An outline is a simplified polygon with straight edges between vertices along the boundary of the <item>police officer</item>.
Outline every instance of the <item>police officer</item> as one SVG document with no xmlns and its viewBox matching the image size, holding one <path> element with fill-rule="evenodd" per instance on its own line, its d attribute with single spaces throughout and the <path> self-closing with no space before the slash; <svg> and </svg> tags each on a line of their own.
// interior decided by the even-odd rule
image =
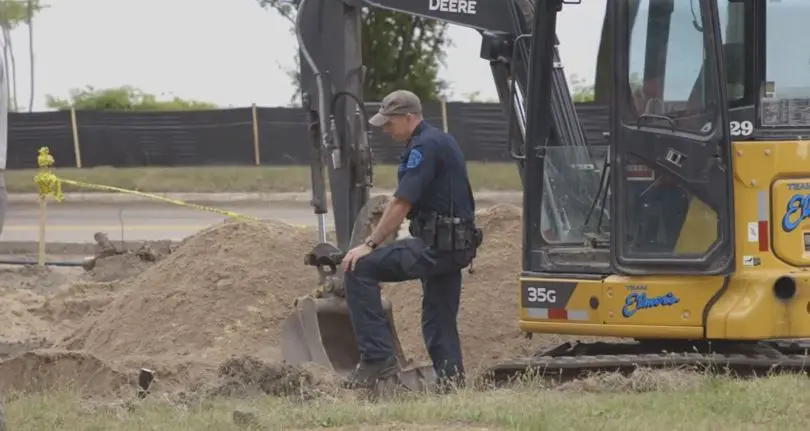
<svg viewBox="0 0 810 431">
<path fill-rule="evenodd" d="M 349 382 L 353 387 L 369 387 L 379 380 L 395 376 L 400 370 L 381 300 L 380 282 L 397 282 L 420 279 L 423 291 L 422 312 L 422 328 L 424 341 L 440 384 L 462 385 L 464 381 L 464 368 L 457 325 L 457 316 L 460 300 L 462 269 L 471 263 L 482 240 L 481 232 L 474 226 L 474 201 L 462 153 L 454 138 L 424 121 L 420 99 L 411 91 L 397 90 L 385 97 L 378 112 L 369 121 L 372 126 L 379 127 L 396 141 L 406 144 L 400 158 L 397 187 L 376 228 L 363 244 L 349 251 L 342 262 L 347 303 L 361 359 Z M 379 246 L 385 238 L 397 231 L 406 217 L 410 220 L 410 238 L 401 239 L 389 245 Z"/>
</svg>

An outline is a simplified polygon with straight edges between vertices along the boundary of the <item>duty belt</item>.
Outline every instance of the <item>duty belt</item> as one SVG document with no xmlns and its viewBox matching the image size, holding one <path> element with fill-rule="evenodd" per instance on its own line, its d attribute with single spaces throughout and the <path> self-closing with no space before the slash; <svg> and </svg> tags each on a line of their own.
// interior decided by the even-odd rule
<svg viewBox="0 0 810 431">
<path fill-rule="evenodd" d="M 429 247 L 433 247 L 439 251 L 458 251 L 476 249 L 482 242 L 482 232 L 477 229 L 472 221 L 456 217 L 449 217 L 434 213 L 420 213 L 413 218 L 409 229 L 411 236 L 421 238 Z"/>
</svg>

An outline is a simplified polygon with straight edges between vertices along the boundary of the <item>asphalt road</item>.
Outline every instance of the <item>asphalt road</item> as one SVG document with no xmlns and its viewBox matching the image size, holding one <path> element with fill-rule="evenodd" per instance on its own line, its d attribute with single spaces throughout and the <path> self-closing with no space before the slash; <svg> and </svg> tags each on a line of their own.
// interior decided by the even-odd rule
<svg viewBox="0 0 810 431">
<path fill-rule="evenodd" d="M 93 243 L 93 233 L 100 231 L 108 233 L 111 238 L 120 239 L 122 221 L 124 240 L 129 241 L 158 240 L 163 239 L 180 240 L 224 219 L 222 215 L 180 207 L 146 204 L 82 204 L 48 203 L 46 214 L 46 242 L 56 242 Z M 262 219 L 272 219 L 295 225 L 316 225 L 316 218 L 308 204 L 289 204 L 269 203 L 265 205 L 260 204 L 221 206 L 219 208 Z M 37 241 L 39 229 L 39 207 L 35 205 L 11 205 L 8 212 L 0 241 Z"/>
</svg>

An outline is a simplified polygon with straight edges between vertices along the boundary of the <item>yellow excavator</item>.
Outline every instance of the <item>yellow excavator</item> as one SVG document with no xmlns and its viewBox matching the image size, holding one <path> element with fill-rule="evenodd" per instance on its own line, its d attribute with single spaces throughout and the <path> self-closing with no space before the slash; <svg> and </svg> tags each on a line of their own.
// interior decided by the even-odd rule
<svg viewBox="0 0 810 431">
<path fill-rule="evenodd" d="M 360 89 L 359 8 L 364 4 L 440 19 L 478 29 L 482 37 L 481 56 L 489 62 L 508 121 L 508 151 L 516 160 L 523 184 L 523 255 L 519 286 L 518 328 L 527 334 L 559 334 L 606 338 L 601 342 L 567 343 L 490 367 L 488 374 L 502 381 L 529 370 L 574 375 L 589 371 L 689 365 L 715 366 L 740 371 L 805 370 L 810 336 L 810 219 L 810 66 L 792 42 L 810 16 L 810 2 L 799 0 L 607 0 L 596 77 L 596 103 L 603 104 L 610 114 L 602 142 L 586 142 L 565 82 L 557 50 L 556 17 L 582 2 L 561 0 L 429 1 L 384 0 L 387 4 L 346 0 L 303 0 L 298 20 L 310 20 L 312 31 L 299 33 L 311 94 L 316 94 L 320 108 L 309 107 L 315 141 L 314 180 L 327 153 L 331 154 L 330 175 L 338 242 L 309 255 L 307 263 L 333 269 L 349 243 L 349 233 L 368 198 L 370 155 Z M 326 275 L 320 299 L 308 298 L 310 312 L 291 316 L 288 332 L 327 345 L 325 331 L 299 329 L 340 311 L 339 275 Z M 325 363 L 353 349 L 350 338 L 341 338 L 346 344 L 325 350 Z M 414 366 L 409 377 L 424 378 L 430 370 Z M 287 345 L 289 352 L 306 343 L 291 336 Z M 307 360 L 300 350 L 285 357 L 294 362 Z M 316 213 L 322 200 L 314 186 Z M 319 4 L 306 15 L 305 2 Z M 308 45 L 320 54 L 308 54 Z"/>
</svg>

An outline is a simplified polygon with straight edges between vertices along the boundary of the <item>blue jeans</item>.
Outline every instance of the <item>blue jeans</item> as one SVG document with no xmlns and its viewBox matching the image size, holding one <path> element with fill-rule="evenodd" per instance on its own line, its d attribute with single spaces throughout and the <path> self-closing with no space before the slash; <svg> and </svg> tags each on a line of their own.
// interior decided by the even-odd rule
<svg viewBox="0 0 810 431">
<path fill-rule="evenodd" d="M 423 240 L 416 238 L 406 238 L 386 246 L 382 246 L 358 260 L 354 271 L 345 273 L 346 301 L 362 361 L 375 361 L 387 359 L 395 355 L 392 338 L 382 306 L 380 287 L 380 282 L 397 282 L 421 279 L 423 292 L 422 311 L 422 329 L 424 342 L 438 378 L 463 377 L 464 370 L 457 324 L 461 290 L 461 270 L 472 262 L 472 251 L 439 252 L 426 246 Z"/>
</svg>

